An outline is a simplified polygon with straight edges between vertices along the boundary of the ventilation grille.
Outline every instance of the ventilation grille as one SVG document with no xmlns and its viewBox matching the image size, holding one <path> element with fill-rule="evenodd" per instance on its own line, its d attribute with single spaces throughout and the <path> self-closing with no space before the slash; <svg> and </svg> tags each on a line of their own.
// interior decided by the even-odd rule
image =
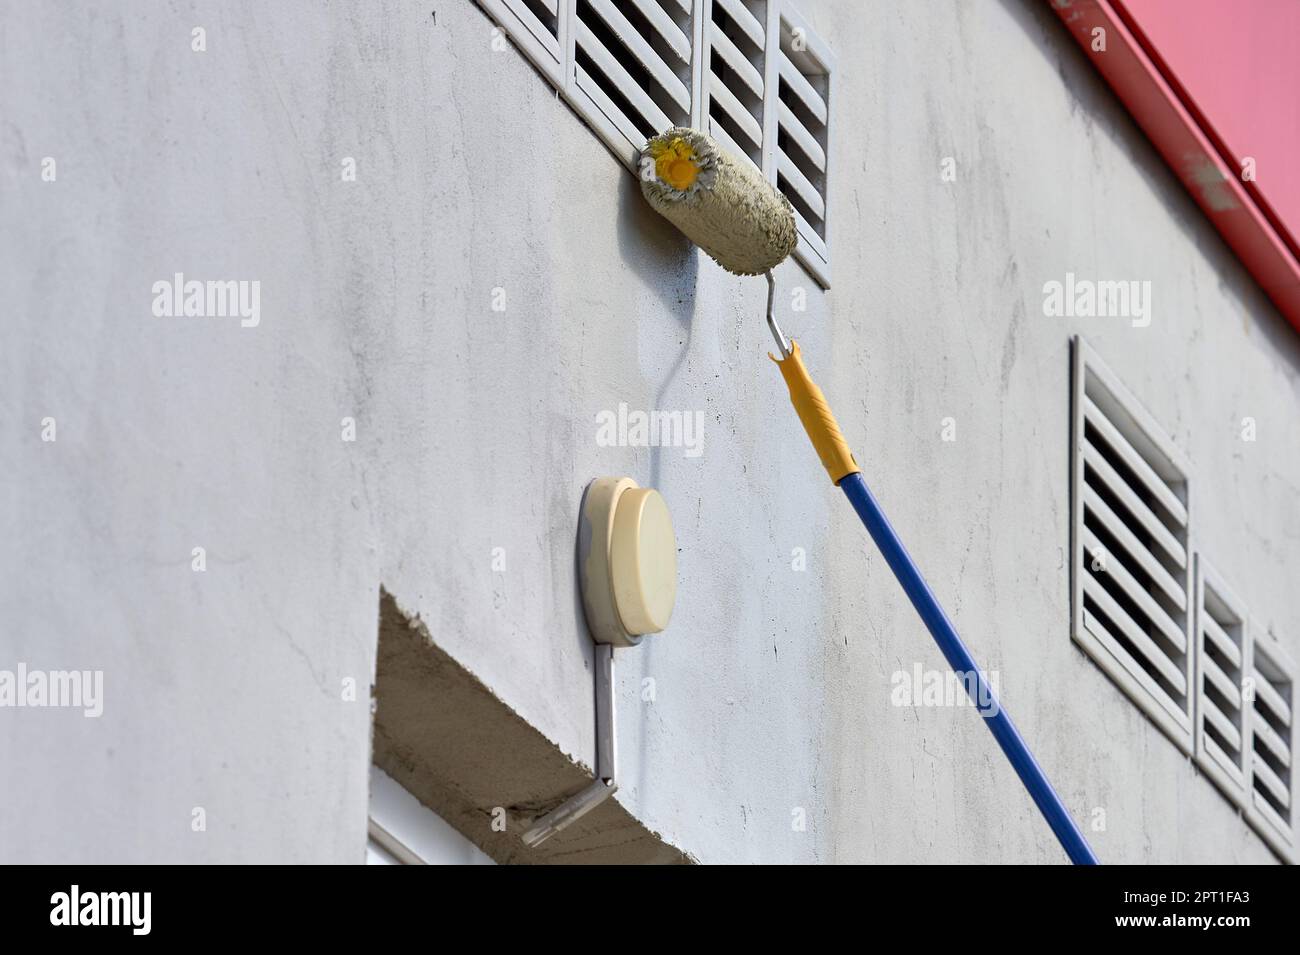
<svg viewBox="0 0 1300 955">
<path fill-rule="evenodd" d="M 766 36 L 766 0 L 706 0 L 708 49 L 703 90 L 708 132 L 737 156 L 747 158 L 761 169 L 763 164 Z"/>
<path fill-rule="evenodd" d="M 638 152 L 648 138 L 669 127 L 690 124 L 692 113 L 692 0 L 577 0 L 574 24 L 576 86 L 588 96 L 625 139 Z"/>
<path fill-rule="evenodd" d="M 635 172 L 646 138 L 678 125 L 705 130 L 737 157 L 750 160 L 792 203 L 798 220 L 799 242 L 794 255 L 822 287 L 830 287 L 827 217 L 830 91 L 834 57 L 789 0 L 478 0 L 620 159 Z"/>
<path fill-rule="evenodd" d="M 1191 714 L 1194 691 L 1188 635 L 1190 564 L 1188 553 L 1187 469 L 1168 439 L 1083 342 L 1076 340 L 1073 466 L 1075 639 L 1137 704 L 1188 753 L 1192 748 Z"/>
<path fill-rule="evenodd" d="M 1084 341 L 1073 338 L 1072 408 L 1071 541 L 1072 636 L 1088 655 L 1183 750 L 1194 754 L 1198 765 L 1244 813 L 1256 831 L 1284 861 L 1295 863 L 1300 856 L 1294 804 L 1295 760 L 1294 709 L 1298 670 L 1276 640 L 1251 622 L 1247 607 L 1199 552 L 1192 557 L 1188 465 L 1166 435 Z"/>
<path fill-rule="evenodd" d="M 777 95 L 774 99 L 776 139 L 774 154 L 774 178 L 780 191 L 789 199 L 797 213 L 801 244 L 826 268 L 828 264 L 826 240 L 827 157 L 831 66 L 829 52 L 815 37 L 802 19 L 791 8 L 784 8 L 780 15 L 780 44 L 774 52 Z"/>
<path fill-rule="evenodd" d="M 1245 782 L 1248 771 L 1247 748 L 1249 744 L 1248 707 L 1242 690 L 1247 664 L 1247 614 L 1241 602 L 1202 557 L 1198 556 L 1197 655 L 1197 757 L 1200 764 L 1227 795 L 1240 805 L 1245 805 Z"/>
<path fill-rule="evenodd" d="M 1296 677 L 1295 667 L 1272 642 L 1257 638 L 1253 647 L 1253 699 L 1251 703 L 1251 784 L 1252 816 L 1262 834 L 1282 850 L 1294 854 L 1295 840 L 1293 799 L 1294 783 L 1293 709 Z"/>
</svg>

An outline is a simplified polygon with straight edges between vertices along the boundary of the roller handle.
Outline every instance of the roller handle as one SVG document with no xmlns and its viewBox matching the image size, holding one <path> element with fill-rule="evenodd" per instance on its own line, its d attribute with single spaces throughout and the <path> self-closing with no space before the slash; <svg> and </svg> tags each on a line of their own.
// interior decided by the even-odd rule
<svg viewBox="0 0 1300 955">
<path fill-rule="evenodd" d="M 788 387 L 792 404 L 822 463 L 834 484 L 838 486 L 843 478 L 852 473 L 859 473 L 860 469 L 838 425 L 821 389 L 814 383 L 802 361 L 798 343 L 792 340 L 789 355 L 782 360 L 768 354 L 777 365 Z"/>
</svg>

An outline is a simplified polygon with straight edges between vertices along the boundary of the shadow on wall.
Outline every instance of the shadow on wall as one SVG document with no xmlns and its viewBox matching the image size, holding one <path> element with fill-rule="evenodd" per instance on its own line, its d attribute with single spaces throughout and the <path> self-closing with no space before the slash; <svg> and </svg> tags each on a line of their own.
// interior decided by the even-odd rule
<svg viewBox="0 0 1300 955">
<path fill-rule="evenodd" d="M 664 327 L 662 334 L 683 336 L 677 357 L 660 382 L 649 410 L 663 409 L 668 392 L 681 370 L 689 353 L 696 307 L 696 297 L 701 251 L 679 231 L 650 207 L 641 194 L 639 181 L 633 176 L 622 180 L 617 234 L 622 261 L 645 281 L 646 286 L 657 296 L 664 312 L 678 324 L 679 328 Z M 661 487 L 663 448 L 650 447 L 650 487 Z"/>
<path fill-rule="evenodd" d="M 694 316 L 700 252 L 682 233 L 650 207 L 641 194 L 639 181 L 634 176 L 623 179 L 620 191 L 618 230 L 619 249 L 623 262 L 646 280 L 647 284 L 658 296 L 665 309 L 688 334 Z"/>
<path fill-rule="evenodd" d="M 690 351 L 697 300 L 697 290 L 702 252 L 674 226 L 661 216 L 644 200 L 637 177 L 624 178 L 620 196 L 618 231 L 620 251 L 623 261 L 640 276 L 658 297 L 663 309 L 677 324 L 676 328 L 665 322 L 660 333 L 667 341 L 672 335 L 680 342 L 676 357 L 660 381 L 650 409 L 667 410 L 669 392 L 682 370 Z M 639 722 L 639 762 L 636 773 L 645 798 L 653 788 L 654 770 L 648 763 L 647 722 L 642 718 Z M 650 447 L 650 464 L 648 486 L 663 490 L 663 447 Z M 645 670 L 653 670 L 658 644 L 651 640 L 639 649 Z"/>
</svg>

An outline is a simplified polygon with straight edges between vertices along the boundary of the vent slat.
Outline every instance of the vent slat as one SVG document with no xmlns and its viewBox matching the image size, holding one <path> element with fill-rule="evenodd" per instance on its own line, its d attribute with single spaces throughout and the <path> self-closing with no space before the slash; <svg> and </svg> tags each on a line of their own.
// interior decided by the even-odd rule
<svg viewBox="0 0 1300 955">
<path fill-rule="evenodd" d="M 1108 553 L 1111 559 L 1106 562 L 1104 573 L 1109 575 L 1139 607 L 1148 618 L 1180 653 L 1186 653 L 1187 647 L 1186 635 L 1147 590 L 1134 579 L 1115 553 L 1106 549 L 1091 530 L 1084 526 L 1082 536 L 1089 556 L 1099 547 Z"/>
<path fill-rule="evenodd" d="M 721 7 L 730 18 L 747 36 L 752 43 L 760 50 L 765 50 L 765 40 L 764 27 L 743 3 L 739 0 L 713 0 L 715 5 Z"/>
<path fill-rule="evenodd" d="M 1221 694 L 1225 697 L 1235 710 L 1240 711 L 1242 707 L 1241 693 L 1240 689 L 1218 666 L 1209 656 L 1205 656 L 1201 662 L 1203 671 L 1205 675 Z"/>
<path fill-rule="evenodd" d="M 1276 774 L 1263 758 L 1256 752 L 1252 757 L 1252 771 L 1256 784 L 1261 783 L 1282 807 L 1290 809 L 1290 795 L 1288 787 Z"/>
<path fill-rule="evenodd" d="M 640 33 L 613 4 L 610 0 L 589 0 L 592 8 L 626 48 L 654 78 L 659 85 L 681 109 L 690 113 L 690 92 Z M 583 45 L 582 22 L 579 16 L 579 43 Z M 630 90 L 620 87 L 620 92 L 626 96 Z M 584 44 L 584 51 L 591 52 Z M 665 127 L 655 127 L 661 131 Z"/>
<path fill-rule="evenodd" d="M 1187 526 L 1187 509 L 1165 482 L 1090 398 L 1085 394 L 1084 399 L 1085 419 L 1099 430 L 1109 446 L 1138 477 L 1145 488 L 1155 496 L 1163 508 L 1171 514 L 1180 526 Z"/>
<path fill-rule="evenodd" d="M 757 97 L 763 97 L 764 84 L 762 75 L 735 45 L 722 29 L 715 23 L 709 24 L 712 49 L 713 54 L 720 54 L 725 62 Z"/>
<path fill-rule="evenodd" d="M 1091 486 L 1084 485 L 1084 498 L 1086 508 L 1099 519 L 1109 533 L 1115 537 L 1146 574 L 1155 581 L 1180 610 L 1186 610 L 1187 604 L 1184 589 L 1138 539 L 1124 522 Z"/>
<path fill-rule="evenodd" d="M 717 76 L 711 73 L 709 79 L 710 98 L 721 105 L 746 134 L 755 147 L 762 146 L 762 126 Z"/>
<path fill-rule="evenodd" d="M 778 55 L 778 70 L 780 78 L 784 80 L 792 92 L 823 126 L 828 122 L 828 112 L 826 104 L 822 97 L 782 50 Z"/>
<path fill-rule="evenodd" d="M 756 165 L 743 148 L 739 145 L 725 128 L 715 119 L 710 116 L 709 125 L 709 133 L 736 158 L 748 160 L 751 164 Z"/>
<path fill-rule="evenodd" d="M 1098 474 L 1105 485 L 1121 502 L 1179 567 L 1187 567 L 1186 552 L 1175 536 L 1155 515 L 1120 476 L 1098 450 L 1085 438 L 1082 443 L 1085 462 Z"/>
<path fill-rule="evenodd" d="M 555 29 L 549 24 L 543 22 L 524 0 L 504 0 L 504 9 L 519 20 L 527 32 L 544 47 L 548 54 L 557 61 L 552 67 L 558 66 L 561 55 L 558 37 Z M 547 11 L 558 20 L 558 0 L 542 0 Z M 508 30 L 509 21 L 501 17 L 499 12 L 489 7 L 490 14 L 499 20 L 517 43 L 523 38 L 513 37 L 513 32 Z M 543 72 L 550 76 L 550 71 L 543 67 Z"/>
<path fill-rule="evenodd" d="M 1123 635 L 1181 696 L 1187 696 L 1186 676 L 1159 648 L 1149 636 L 1113 598 L 1091 574 L 1085 574 L 1083 581 L 1084 589 L 1088 596 L 1101 605 L 1101 609 L 1111 621 L 1118 625 Z M 1117 645 L 1115 649 L 1121 658 L 1131 656 Z"/>
<path fill-rule="evenodd" d="M 632 0 L 639 11 L 672 49 L 683 64 L 689 65 L 691 58 L 691 41 L 657 0 Z"/>
<path fill-rule="evenodd" d="M 1265 747 L 1283 766 L 1290 767 L 1291 763 L 1291 757 L 1288 745 L 1260 714 L 1254 712 L 1252 725 L 1255 741 L 1263 743 Z"/>
<path fill-rule="evenodd" d="M 1202 613 L 1201 620 L 1205 634 L 1215 646 L 1229 661 L 1235 667 L 1240 668 L 1242 664 L 1241 652 L 1236 643 L 1207 611 Z"/>
<path fill-rule="evenodd" d="M 816 255 L 820 256 L 824 262 L 828 257 L 826 243 L 813 227 L 804 217 L 797 207 L 794 211 L 799 235 L 799 241 L 808 245 Z"/>
<path fill-rule="evenodd" d="M 778 100 L 778 124 L 794 141 L 819 171 L 826 172 L 826 157 L 823 149 L 812 134 L 785 103 Z"/>
<path fill-rule="evenodd" d="M 511 8 L 515 15 L 520 17 L 533 34 L 544 40 L 549 39 L 558 46 L 558 41 L 550 27 L 537 17 L 535 13 L 524 3 L 516 3 Z M 558 16 L 557 8 L 559 0 L 550 0 L 546 7 L 552 16 Z"/>
<path fill-rule="evenodd" d="M 1225 716 L 1213 702 L 1203 696 L 1202 701 L 1202 712 L 1204 716 L 1214 727 L 1235 752 L 1239 753 L 1242 748 L 1242 738 L 1240 732 L 1234 723 Z"/>
<path fill-rule="evenodd" d="M 1291 710 L 1285 699 L 1277 692 L 1267 678 L 1257 668 L 1253 671 L 1256 704 L 1263 703 L 1285 727 L 1291 727 Z"/>
<path fill-rule="evenodd" d="M 778 150 L 777 154 L 778 168 L 779 172 L 791 185 L 802 200 L 819 220 L 823 219 L 825 215 L 825 207 L 822 198 L 815 187 L 784 151 Z"/>
<path fill-rule="evenodd" d="M 624 115 L 620 107 L 600 88 L 600 84 L 579 64 L 575 64 L 575 73 L 578 84 L 597 106 L 616 126 L 621 133 L 631 142 L 644 141 L 646 137 L 638 131 L 630 119 Z"/>
<path fill-rule="evenodd" d="M 1253 796 L 1254 809 L 1269 822 L 1269 824 L 1280 832 L 1285 834 L 1291 831 L 1289 823 L 1282 819 L 1262 795 L 1256 792 Z"/>
<path fill-rule="evenodd" d="M 1234 772 L 1243 772 L 1240 763 L 1241 752 L 1230 754 L 1223 750 L 1210 734 L 1202 728 L 1201 735 L 1202 744 L 1209 754 L 1221 764 L 1232 768 Z"/>
<path fill-rule="evenodd" d="M 688 15 L 692 14 L 692 0 L 674 0 L 683 13 Z"/>
<path fill-rule="evenodd" d="M 577 38 L 584 52 L 588 55 L 628 101 L 657 132 L 674 126 L 672 121 L 634 80 L 617 59 L 599 40 L 585 23 L 578 21 Z"/>
<path fill-rule="evenodd" d="M 1128 673 L 1136 679 L 1143 691 L 1165 709 L 1175 713 L 1182 712 L 1182 708 L 1171 698 L 1166 690 L 1135 660 L 1124 649 L 1117 640 L 1097 617 L 1085 609 L 1083 613 L 1085 624 L 1114 659 L 1122 663 Z M 1084 585 L 1086 590 L 1089 581 L 1085 578 Z M 1099 590 L 1101 585 L 1096 585 Z"/>
</svg>

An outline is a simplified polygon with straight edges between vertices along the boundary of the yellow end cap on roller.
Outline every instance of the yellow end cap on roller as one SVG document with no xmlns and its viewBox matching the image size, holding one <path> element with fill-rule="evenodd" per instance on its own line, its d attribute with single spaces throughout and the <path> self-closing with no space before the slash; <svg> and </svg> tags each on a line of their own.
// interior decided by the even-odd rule
<svg viewBox="0 0 1300 955">
<path fill-rule="evenodd" d="M 861 471 L 844 438 L 820 388 L 813 382 L 802 361 L 798 344 L 792 341 L 790 355 L 783 360 L 768 354 L 777 365 L 788 387 L 792 404 L 822 463 L 835 485 L 848 475 Z"/>
<path fill-rule="evenodd" d="M 656 174 L 675 189 L 684 192 L 694 185 L 700 171 L 693 148 L 682 137 L 675 137 L 668 140 L 652 140 L 647 146 L 647 151 L 655 161 Z"/>
</svg>

